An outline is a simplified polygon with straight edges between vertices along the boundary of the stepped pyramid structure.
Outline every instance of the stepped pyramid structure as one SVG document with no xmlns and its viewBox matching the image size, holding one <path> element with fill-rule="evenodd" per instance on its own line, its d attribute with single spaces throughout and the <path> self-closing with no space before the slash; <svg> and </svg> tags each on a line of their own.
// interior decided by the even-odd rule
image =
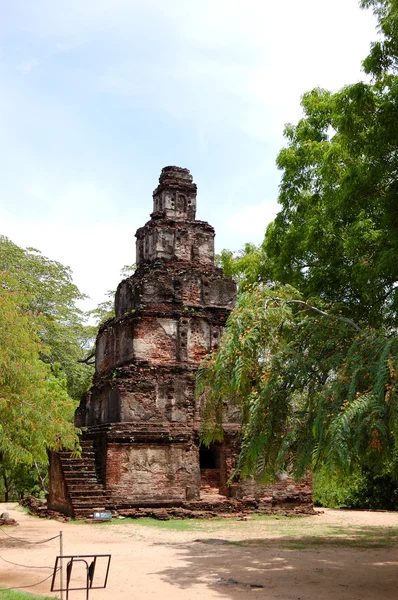
<svg viewBox="0 0 398 600">
<path fill-rule="evenodd" d="M 189 171 L 178 167 L 167 167 L 162 170 L 158 185 L 153 194 L 153 210 L 150 220 L 136 232 L 136 272 L 118 285 L 115 300 L 115 317 L 100 327 L 96 347 L 96 368 L 92 390 L 82 401 L 76 413 L 76 425 L 82 429 L 82 455 L 77 459 L 67 452 L 50 455 L 50 487 L 48 507 L 72 516 L 90 515 L 95 510 L 124 510 L 136 507 L 198 507 L 212 493 L 218 503 L 233 493 L 237 496 L 249 493 L 244 483 L 227 486 L 227 481 L 235 465 L 239 450 L 239 413 L 228 411 L 224 442 L 207 448 L 200 448 L 201 406 L 195 395 L 195 379 L 198 366 L 207 353 L 218 347 L 223 328 L 235 301 L 236 286 L 234 281 L 223 276 L 222 270 L 214 265 L 214 229 L 206 222 L 196 220 L 196 186 Z"/>
</svg>

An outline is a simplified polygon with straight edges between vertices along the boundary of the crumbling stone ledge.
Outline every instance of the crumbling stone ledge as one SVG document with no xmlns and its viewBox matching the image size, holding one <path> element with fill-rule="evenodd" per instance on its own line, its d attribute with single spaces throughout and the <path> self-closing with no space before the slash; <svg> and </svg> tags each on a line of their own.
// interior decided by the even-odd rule
<svg viewBox="0 0 398 600">
<path fill-rule="evenodd" d="M 222 507 L 201 510 L 197 509 L 192 510 L 183 508 L 171 508 L 153 509 L 155 508 L 119 510 L 118 514 L 123 517 L 135 519 L 142 518 L 152 518 L 161 520 L 204 519 L 202 520 L 218 518 L 246 520 L 251 516 L 256 515 L 294 517 L 313 515 L 318 514 L 312 506 L 303 506 L 297 507 L 293 510 L 289 510 L 277 508 L 259 508 L 232 505 L 228 508 Z"/>
<path fill-rule="evenodd" d="M 310 503 L 290 508 L 279 506 L 264 506 L 259 502 L 251 500 L 242 501 L 230 500 L 216 503 L 201 501 L 190 503 L 185 503 L 185 506 L 156 508 L 152 507 L 141 507 L 112 510 L 114 518 L 118 517 L 135 519 L 144 518 L 151 518 L 159 520 L 204 519 L 202 520 L 218 518 L 245 520 L 254 515 L 262 515 L 292 517 L 314 515 L 318 514 Z M 56 511 L 48 509 L 45 501 L 29 496 L 20 501 L 21 505 L 28 508 L 30 515 L 66 522 L 72 519 Z M 83 518 L 87 523 L 94 520 L 84 515 L 77 515 L 76 519 Z"/>
</svg>

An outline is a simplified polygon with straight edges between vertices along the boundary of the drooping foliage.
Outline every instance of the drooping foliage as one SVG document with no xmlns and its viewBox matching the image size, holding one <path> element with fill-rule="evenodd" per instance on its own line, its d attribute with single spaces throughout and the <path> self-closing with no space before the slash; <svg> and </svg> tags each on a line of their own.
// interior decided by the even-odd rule
<svg viewBox="0 0 398 600">
<path fill-rule="evenodd" d="M 289 286 L 270 287 L 257 284 L 240 294 L 236 307 L 230 318 L 218 352 L 209 356 L 202 365 L 198 377 L 198 393 L 206 395 L 203 436 L 204 444 L 222 437 L 222 419 L 227 400 L 240 406 L 242 414 L 242 450 L 238 470 L 245 474 L 254 473 L 269 478 L 281 470 L 293 471 L 298 477 L 311 465 L 328 465 L 330 471 L 342 475 L 365 460 L 380 463 L 398 449 L 398 417 L 397 340 L 374 330 L 362 330 L 356 324 L 340 315 L 333 315 L 307 303 L 299 292 Z"/>
</svg>

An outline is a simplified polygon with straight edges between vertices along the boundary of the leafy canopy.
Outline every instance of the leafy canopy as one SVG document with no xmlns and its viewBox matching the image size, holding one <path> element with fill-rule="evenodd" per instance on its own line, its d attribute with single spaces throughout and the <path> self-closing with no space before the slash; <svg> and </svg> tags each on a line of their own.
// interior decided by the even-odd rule
<svg viewBox="0 0 398 600">
<path fill-rule="evenodd" d="M 337 477 L 357 467 L 396 465 L 398 421 L 397 405 L 398 247 L 398 76 L 398 0 L 362 0 L 362 7 L 372 7 L 378 19 L 381 39 L 373 45 L 363 67 L 373 78 L 372 83 L 359 82 L 334 93 L 317 88 L 303 95 L 302 102 L 304 117 L 296 124 L 285 127 L 286 146 L 277 157 L 277 165 L 282 171 L 279 200 L 281 208 L 275 220 L 268 228 L 261 249 L 248 245 L 239 257 L 223 251 L 220 260 L 229 273 L 240 279 L 240 297 L 228 323 L 219 351 L 209 357 L 201 367 L 198 378 L 198 393 L 207 397 L 203 438 L 206 443 L 222 437 L 222 420 L 228 401 L 241 407 L 243 444 L 238 471 L 272 477 L 277 470 L 288 469 L 300 475 L 309 467 L 324 469 Z"/>
<path fill-rule="evenodd" d="M 77 440 L 73 419 L 75 403 L 67 393 L 67 382 L 64 374 L 55 364 L 53 368 L 41 360 L 41 355 L 47 351 L 37 333 L 45 324 L 42 317 L 29 309 L 33 298 L 27 292 L 20 289 L 19 284 L 10 274 L 1 271 L 0 279 L 0 458 L 11 464 L 26 463 L 30 464 L 35 460 L 43 463 L 47 461 L 46 448 L 58 449 L 62 446 L 73 448 Z"/>
<path fill-rule="evenodd" d="M 78 361 L 83 359 L 86 351 L 93 345 L 97 328 L 85 325 L 85 314 L 75 304 L 85 297 L 73 282 L 70 269 L 58 262 L 49 259 L 33 248 L 22 249 L 4 236 L 0 236 L 0 270 L 12 276 L 13 289 L 23 294 L 25 298 L 25 308 L 40 317 L 40 326 L 37 331 L 44 344 L 41 349 L 41 359 L 51 365 L 59 364 L 66 376 L 68 393 L 77 400 L 88 388 L 91 382 L 93 371 L 91 367 Z"/>
<path fill-rule="evenodd" d="M 393 326 L 397 326 L 398 291 L 396 284 L 398 277 L 398 220 L 396 208 L 398 157 L 397 148 L 398 130 L 398 79 L 387 89 L 380 90 L 372 84 L 358 83 L 333 94 L 318 88 L 304 95 L 302 102 L 305 116 L 296 126 L 288 125 L 284 131 L 289 145 L 279 153 L 277 164 L 283 171 L 279 200 L 281 209 L 275 220 L 268 228 L 263 247 L 268 260 L 268 275 L 270 279 L 292 284 L 308 296 L 320 296 L 356 320 L 378 327 L 384 323 Z"/>
<path fill-rule="evenodd" d="M 398 5 L 397 0 L 361 0 L 361 7 L 366 8 L 372 8 L 378 20 L 378 30 L 382 39 L 371 44 L 371 50 L 368 56 L 363 63 L 365 71 L 375 77 L 380 78 L 389 73 L 396 73 L 398 69 L 398 33 L 397 29 L 398 15 Z"/>
</svg>

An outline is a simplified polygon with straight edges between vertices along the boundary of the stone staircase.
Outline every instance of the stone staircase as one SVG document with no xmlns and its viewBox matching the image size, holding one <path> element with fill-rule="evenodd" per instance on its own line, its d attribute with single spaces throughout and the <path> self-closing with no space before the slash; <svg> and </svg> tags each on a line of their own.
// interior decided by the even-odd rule
<svg viewBox="0 0 398 600">
<path fill-rule="evenodd" d="M 72 505 L 75 518 L 83 518 L 92 517 L 94 511 L 103 511 L 107 509 L 108 499 L 104 485 L 99 476 L 96 464 L 95 456 L 95 452 L 92 440 L 81 439 L 80 442 L 82 450 L 81 457 L 77 458 L 72 457 L 72 452 L 64 451 L 59 453 L 59 457 L 68 494 Z"/>
</svg>

